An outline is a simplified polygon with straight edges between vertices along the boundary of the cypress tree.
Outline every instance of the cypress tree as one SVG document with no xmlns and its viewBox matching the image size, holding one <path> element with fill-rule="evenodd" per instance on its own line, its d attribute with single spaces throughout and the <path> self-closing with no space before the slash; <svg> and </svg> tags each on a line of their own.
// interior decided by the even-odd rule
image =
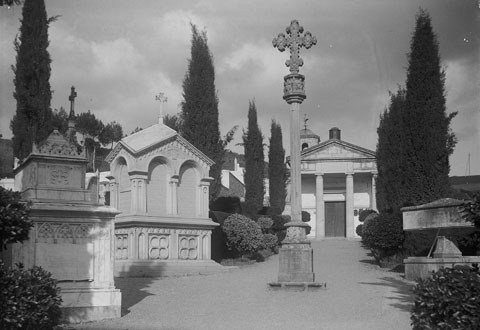
<svg viewBox="0 0 480 330">
<path fill-rule="evenodd" d="M 270 214 L 274 215 L 276 214 L 280 214 L 284 211 L 286 195 L 286 180 L 285 157 L 285 151 L 283 147 L 282 134 L 281 126 L 272 119 L 271 128 L 271 137 L 270 139 L 268 171 L 269 183 L 270 209 Z"/>
<path fill-rule="evenodd" d="M 388 211 L 398 211 L 402 205 L 405 198 L 403 197 L 405 184 L 403 171 L 406 165 L 403 161 L 402 157 L 403 141 L 402 111 L 405 104 L 405 90 L 400 88 L 396 94 L 390 93 L 390 101 L 389 108 L 384 111 L 380 118 L 380 123 L 377 130 L 378 136 L 378 140 L 376 153 L 378 173 L 376 187 L 376 195 L 377 207 L 381 212 Z"/>
<path fill-rule="evenodd" d="M 402 123 L 404 136 L 403 143 L 403 161 L 406 165 L 404 174 L 405 186 L 405 205 L 416 205 L 432 201 L 446 196 L 449 189 L 449 156 L 453 151 L 455 143 L 455 137 L 449 127 L 451 120 L 457 113 L 446 115 L 445 85 L 445 73 L 440 65 L 439 46 L 436 35 L 433 31 L 429 14 L 421 8 L 416 18 L 416 25 L 411 44 L 411 48 L 408 58 L 407 78 L 406 83 L 405 106 L 402 112 Z"/>
<path fill-rule="evenodd" d="M 245 212 L 248 214 L 256 214 L 263 207 L 264 189 L 263 179 L 264 169 L 263 136 L 258 126 L 256 105 L 254 101 L 249 101 L 248 122 L 248 130 L 243 132 L 243 141 L 245 153 L 245 171 L 244 175 L 245 191 Z"/>
<path fill-rule="evenodd" d="M 20 37 L 15 39 L 14 45 L 17 52 L 16 65 L 11 67 L 15 74 L 14 82 L 15 88 L 14 96 L 17 102 L 16 112 L 10 124 L 13 135 L 13 142 L 14 156 L 22 160 L 32 151 L 32 144 L 40 142 L 48 136 L 52 129 L 52 112 L 50 108 L 51 92 L 49 81 L 51 60 L 47 48 L 49 44 L 48 37 L 48 24 L 56 18 L 47 19 L 44 0 L 25 0 L 22 11 L 22 16 L 20 32 Z"/>
<path fill-rule="evenodd" d="M 215 200 L 221 188 L 221 172 L 225 150 L 223 141 L 221 140 L 218 119 L 219 115 L 218 108 L 218 99 L 215 87 L 215 74 L 212 57 L 207 44 L 206 31 L 199 32 L 194 24 L 192 24 L 192 34 L 191 57 L 189 61 L 188 69 L 183 82 L 183 97 L 181 117 L 181 125 L 180 134 L 215 162 L 210 171 L 210 177 L 214 178 L 210 186 L 210 200 Z"/>
</svg>

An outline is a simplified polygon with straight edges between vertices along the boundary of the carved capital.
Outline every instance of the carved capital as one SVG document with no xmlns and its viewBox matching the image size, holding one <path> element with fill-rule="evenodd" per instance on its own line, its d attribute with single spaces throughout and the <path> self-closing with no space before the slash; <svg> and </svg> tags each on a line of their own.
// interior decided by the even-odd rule
<svg viewBox="0 0 480 330">
<path fill-rule="evenodd" d="M 292 103 L 302 103 L 306 97 L 305 90 L 305 82 L 304 84 L 305 77 L 300 74 L 289 74 L 284 77 L 284 94 L 283 98 L 285 99 L 287 103 L 291 104 Z"/>
</svg>

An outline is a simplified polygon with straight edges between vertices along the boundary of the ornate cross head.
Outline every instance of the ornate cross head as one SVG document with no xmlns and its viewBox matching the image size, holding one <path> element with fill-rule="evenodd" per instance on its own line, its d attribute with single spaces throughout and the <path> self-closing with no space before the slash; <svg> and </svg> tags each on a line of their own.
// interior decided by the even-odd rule
<svg viewBox="0 0 480 330">
<path fill-rule="evenodd" d="M 302 35 L 304 30 L 297 20 L 292 20 L 290 26 L 286 27 L 287 36 L 281 32 L 272 42 L 273 46 L 277 48 L 282 52 L 287 48 L 290 48 L 290 59 L 285 62 L 286 66 L 290 68 L 290 73 L 299 73 L 299 67 L 303 66 L 303 59 L 299 55 L 299 51 L 301 47 L 308 49 L 313 45 L 317 44 L 317 40 L 309 31 Z"/>
</svg>

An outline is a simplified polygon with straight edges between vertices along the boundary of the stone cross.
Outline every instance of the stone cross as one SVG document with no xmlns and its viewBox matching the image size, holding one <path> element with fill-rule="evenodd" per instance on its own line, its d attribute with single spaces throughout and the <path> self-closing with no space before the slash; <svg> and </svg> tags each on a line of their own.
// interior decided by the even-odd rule
<svg viewBox="0 0 480 330">
<path fill-rule="evenodd" d="M 71 93 L 69 97 L 70 105 L 70 113 L 74 113 L 74 103 L 76 96 L 77 98 L 77 92 L 76 94 L 75 88 L 73 85 L 71 88 Z"/>
<path fill-rule="evenodd" d="M 168 99 L 163 92 L 159 93 L 160 94 L 155 95 L 155 101 L 161 101 L 160 106 L 159 123 L 163 123 L 163 103 L 166 103 Z"/>
<path fill-rule="evenodd" d="M 281 32 L 272 42 L 273 46 L 277 48 L 282 52 L 287 48 L 290 48 L 290 59 L 285 62 L 286 66 L 290 68 L 290 73 L 299 73 L 299 67 L 303 66 L 303 59 L 299 55 L 299 51 L 302 46 L 308 49 L 313 45 L 317 44 L 317 39 L 309 32 L 307 32 L 302 36 L 304 30 L 297 20 L 292 20 L 290 26 L 286 28 L 287 36 Z"/>
</svg>

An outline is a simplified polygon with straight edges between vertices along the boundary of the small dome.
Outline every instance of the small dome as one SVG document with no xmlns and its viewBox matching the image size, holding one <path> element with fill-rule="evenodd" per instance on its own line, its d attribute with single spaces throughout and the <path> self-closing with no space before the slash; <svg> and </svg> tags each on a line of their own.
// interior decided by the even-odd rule
<svg viewBox="0 0 480 330">
<path fill-rule="evenodd" d="M 319 140 L 319 136 L 313 132 L 309 129 L 303 129 L 301 130 L 300 131 L 300 137 L 303 138 L 318 138 Z"/>
</svg>

